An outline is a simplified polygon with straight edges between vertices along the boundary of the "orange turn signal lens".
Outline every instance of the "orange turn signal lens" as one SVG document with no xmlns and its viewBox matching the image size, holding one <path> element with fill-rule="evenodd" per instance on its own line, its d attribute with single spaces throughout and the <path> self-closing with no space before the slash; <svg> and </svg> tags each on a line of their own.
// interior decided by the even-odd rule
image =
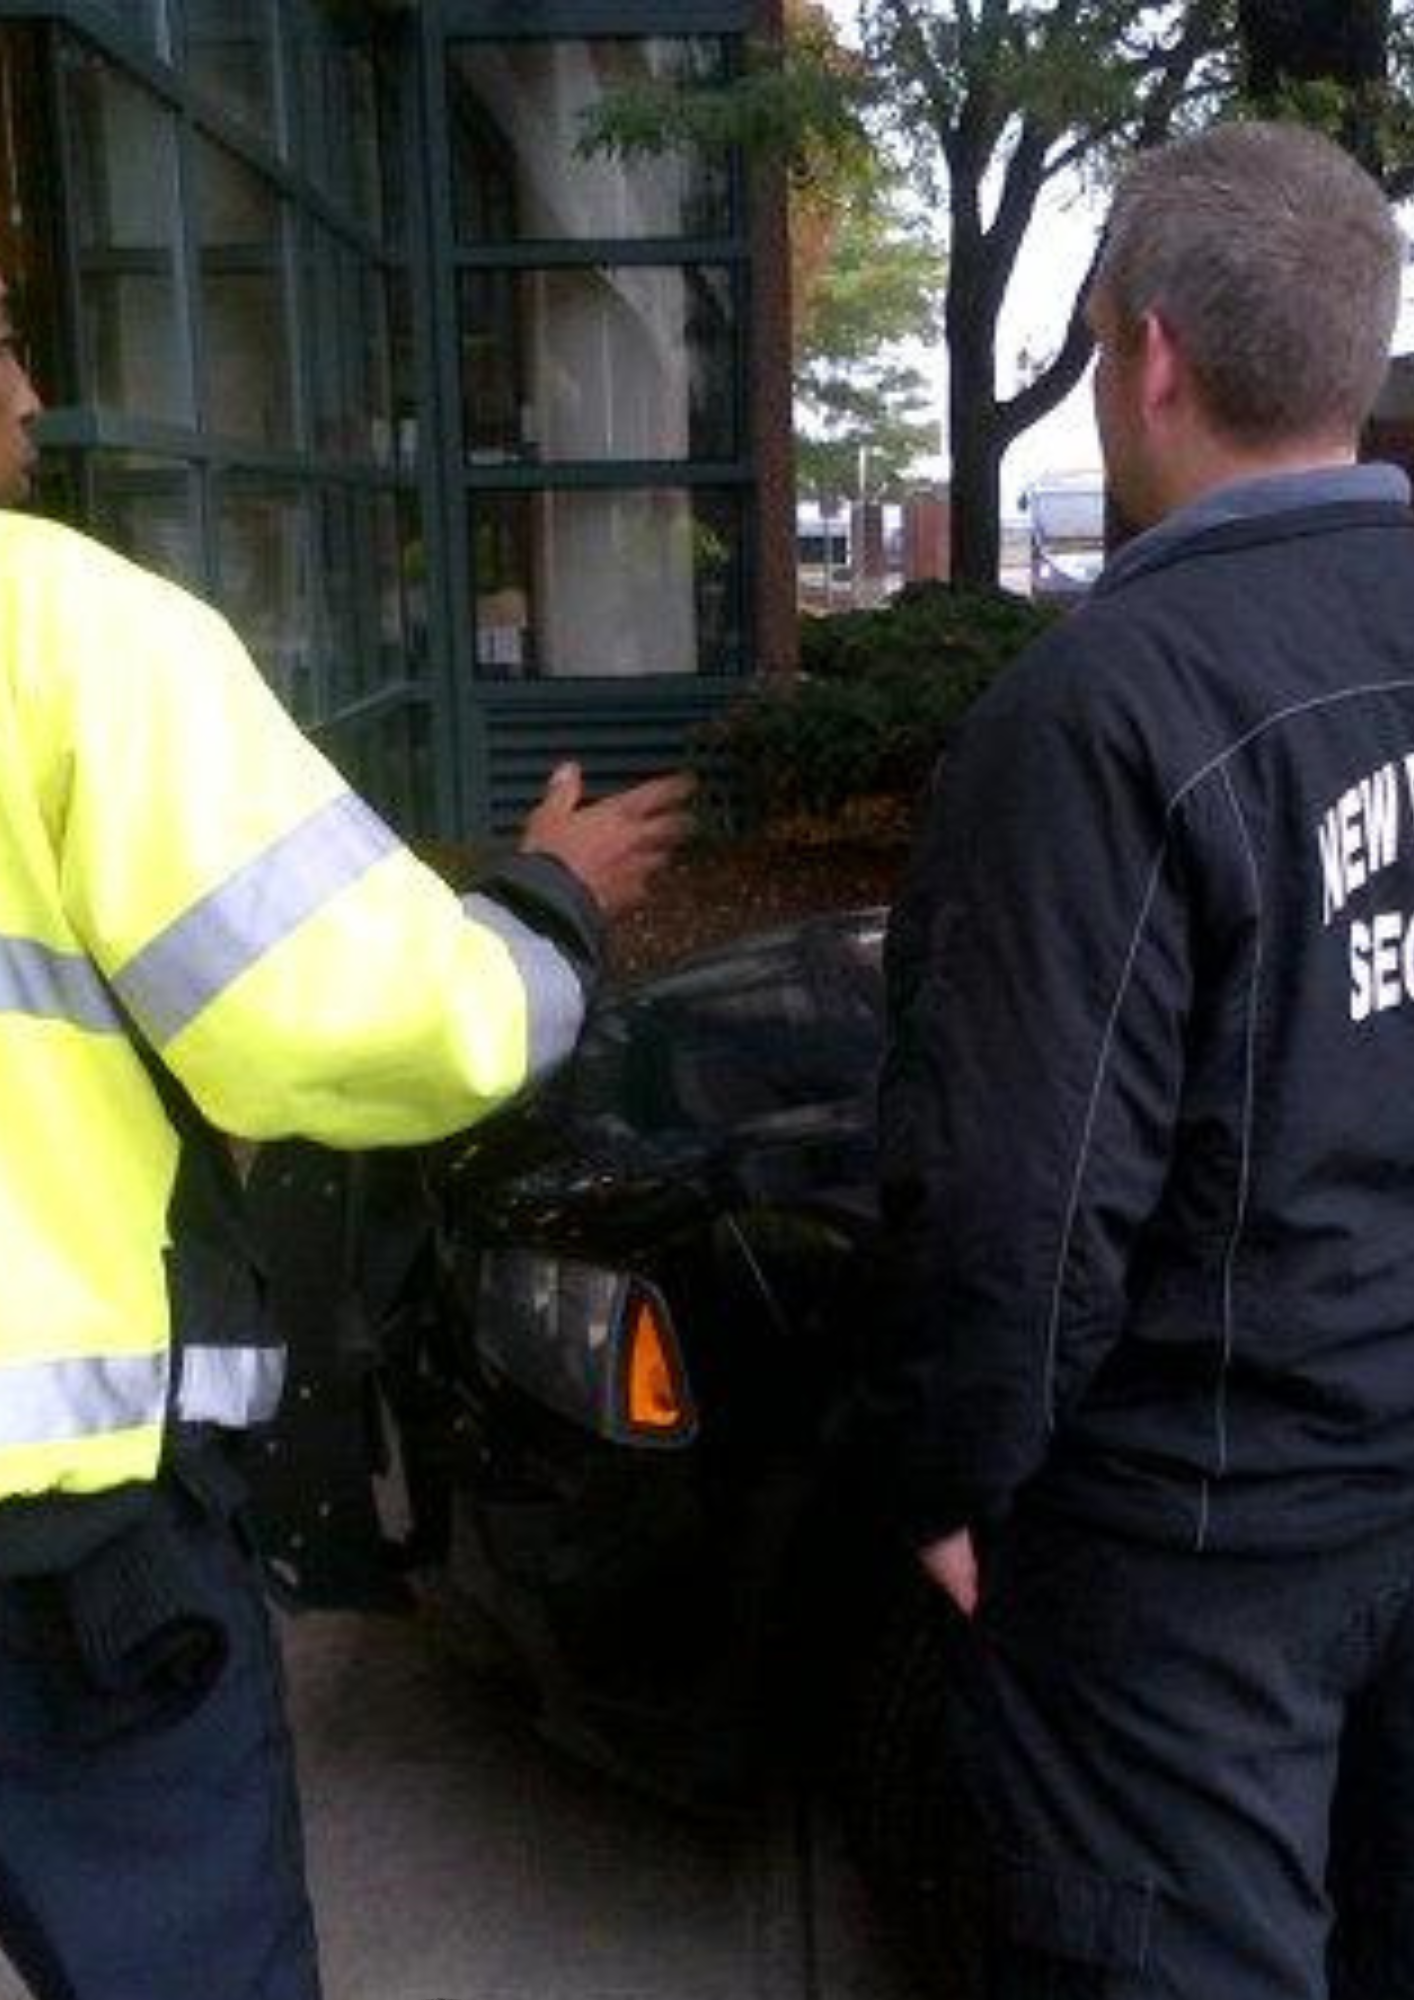
<svg viewBox="0 0 1414 2000">
<path fill-rule="evenodd" d="M 662 1435 L 681 1430 L 689 1424 L 689 1416 L 677 1370 L 672 1335 L 652 1298 L 639 1296 L 632 1304 L 628 1341 L 627 1394 L 629 1424 L 635 1429 Z"/>
</svg>

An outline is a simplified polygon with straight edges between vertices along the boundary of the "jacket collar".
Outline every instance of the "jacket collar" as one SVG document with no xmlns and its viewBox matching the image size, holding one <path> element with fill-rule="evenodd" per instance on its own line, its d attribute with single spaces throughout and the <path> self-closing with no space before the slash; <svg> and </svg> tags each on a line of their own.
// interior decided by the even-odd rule
<svg viewBox="0 0 1414 2000">
<path fill-rule="evenodd" d="M 1332 506 L 1375 505 L 1408 509 L 1411 500 L 1410 483 L 1403 471 L 1390 464 L 1370 463 L 1290 472 L 1235 482 L 1216 489 L 1183 506 L 1121 547 L 1109 560 L 1096 588 L 1107 592 L 1136 575 L 1162 565 L 1186 545 L 1217 527 Z"/>
</svg>

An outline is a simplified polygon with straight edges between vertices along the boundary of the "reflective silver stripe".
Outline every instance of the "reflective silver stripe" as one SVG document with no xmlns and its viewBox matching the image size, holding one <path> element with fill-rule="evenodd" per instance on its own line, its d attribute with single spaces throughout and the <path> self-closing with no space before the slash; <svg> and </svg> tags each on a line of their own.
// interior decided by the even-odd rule
<svg viewBox="0 0 1414 2000">
<path fill-rule="evenodd" d="M 0 936 L 0 1011 L 63 1021 L 94 1032 L 121 1033 L 123 1024 L 103 980 L 85 955 L 58 951 L 29 939 Z"/>
<path fill-rule="evenodd" d="M 177 1415 L 185 1421 L 210 1423 L 239 1430 L 269 1420 L 276 1412 L 283 1389 L 287 1356 L 284 1347 L 218 1347 L 184 1346 L 181 1355 L 181 1374 L 176 1400 Z"/>
<path fill-rule="evenodd" d="M 167 1359 L 165 1352 L 154 1355 L 103 1357 L 0 1367 L 0 1448 L 59 1442 L 161 1423 L 166 1409 Z"/>
<path fill-rule="evenodd" d="M 240 976 L 340 892 L 400 845 L 396 835 L 354 794 L 341 794 L 228 878 L 167 927 L 117 973 L 112 984 L 151 1040 L 160 1046 L 171 1040 Z"/>
<path fill-rule="evenodd" d="M 504 906 L 487 897 L 478 895 L 463 899 L 469 918 L 493 932 L 510 952 L 526 992 L 528 1021 L 528 1071 L 533 1076 L 563 1060 L 576 1044 L 585 1013 L 584 991 L 572 965 L 550 940 L 519 921 Z"/>
</svg>

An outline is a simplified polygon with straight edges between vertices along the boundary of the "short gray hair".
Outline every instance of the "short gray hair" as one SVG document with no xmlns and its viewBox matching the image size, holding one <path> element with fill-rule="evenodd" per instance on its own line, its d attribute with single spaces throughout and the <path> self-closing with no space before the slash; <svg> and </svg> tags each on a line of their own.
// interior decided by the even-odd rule
<svg viewBox="0 0 1414 2000">
<path fill-rule="evenodd" d="M 1187 355 L 1209 416 L 1222 431 L 1245 442 L 1270 442 L 1357 433 L 1381 386 L 1398 309 L 1404 244 L 1388 202 L 1375 181 L 1333 142 L 1300 125 L 1253 121 L 1227 124 L 1140 157 L 1125 175 L 1113 204 L 1095 283 L 1125 335 L 1151 310 L 1160 314 Z"/>
</svg>

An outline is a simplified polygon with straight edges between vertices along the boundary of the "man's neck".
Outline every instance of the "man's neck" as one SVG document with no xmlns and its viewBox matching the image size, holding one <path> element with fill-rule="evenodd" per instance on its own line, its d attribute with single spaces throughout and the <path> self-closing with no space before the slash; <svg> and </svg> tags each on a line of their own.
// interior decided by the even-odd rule
<svg viewBox="0 0 1414 2000">
<path fill-rule="evenodd" d="M 1155 522 L 1226 487 L 1285 475 L 1347 467 L 1358 461 L 1354 442 L 1296 441 L 1285 447 L 1266 447 L 1259 451 L 1241 451 L 1219 441 L 1203 440 L 1188 453 L 1175 456 L 1171 478 L 1166 480 Z"/>
</svg>

